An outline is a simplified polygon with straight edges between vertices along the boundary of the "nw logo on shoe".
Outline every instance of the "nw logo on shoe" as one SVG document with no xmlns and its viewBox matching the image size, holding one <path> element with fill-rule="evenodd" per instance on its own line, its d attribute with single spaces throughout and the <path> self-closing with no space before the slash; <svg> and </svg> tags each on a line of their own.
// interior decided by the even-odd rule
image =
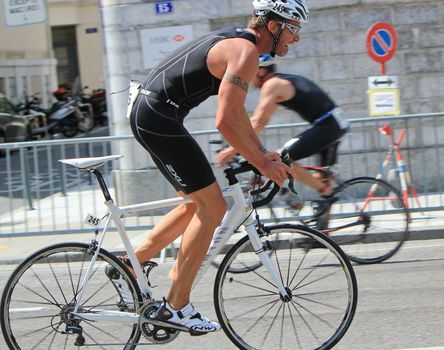
<svg viewBox="0 0 444 350">
<path fill-rule="evenodd" d="M 199 331 L 206 332 L 216 331 L 216 327 L 212 326 L 192 326 L 191 329 Z"/>
<path fill-rule="evenodd" d="M 174 169 L 170 164 L 166 164 L 166 168 L 179 184 L 183 187 L 187 187 L 187 185 L 183 183 L 183 180 L 179 177 Z"/>
</svg>

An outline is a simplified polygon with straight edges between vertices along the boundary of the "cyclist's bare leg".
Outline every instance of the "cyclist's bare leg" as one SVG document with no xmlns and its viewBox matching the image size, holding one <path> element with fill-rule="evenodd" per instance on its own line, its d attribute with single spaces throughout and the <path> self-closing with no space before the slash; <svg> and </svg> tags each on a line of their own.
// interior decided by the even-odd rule
<svg viewBox="0 0 444 350">
<path fill-rule="evenodd" d="M 135 251 L 137 259 L 141 263 L 150 260 L 161 250 L 177 239 L 185 230 L 189 224 L 196 210 L 196 205 L 193 203 L 188 203 L 177 206 L 163 217 L 148 234 L 145 239 Z M 178 192 L 179 195 L 183 197 L 185 196 L 183 192 Z"/>
<path fill-rule="evenodd" d="M 213 184 L 191 194 L 189 196 L 197 206 L 196 211 L 184 233 L 178 254 L 176 263 L 171 274 L 173 281 L 167 300 L 174 309 L 180 309 L 189 303 L 189 298 L 194 279 L 208 250 L 214 231 L 221 221 L 226 211 L 227 205 L 222 195 L 218 184 L 215 181 Z"/>
<path fill-rule="evenodd" d="M 296 162 L 293 162 L 291 168 L 291 174 L 295 180 L 320 192 L 322 195 L 327 196 L 332 193 L 332 189 L 327 182 L 326 184 L 322 179 L 312 175 L 309 171 L 302 166 Z"/>
</svg>

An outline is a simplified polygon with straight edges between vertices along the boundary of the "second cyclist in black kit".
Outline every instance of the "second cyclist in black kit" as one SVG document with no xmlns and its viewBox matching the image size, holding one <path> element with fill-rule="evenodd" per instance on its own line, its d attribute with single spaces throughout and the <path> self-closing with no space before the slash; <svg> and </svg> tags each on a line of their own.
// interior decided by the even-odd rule
<svg viewBox="0 0 444 350">
<path fill-rule="evenodd" d="M 286 142 L 283 146 L 281 152 L 283 157 L 288 158 L 292 164 L 292 176 L 300 182 L 319 191 L 323 195 L 327 196 L 332 192 L 328 182 L 313 176 L 308 171 L 299 165 L 296 161 L 315 154 L 319 154 L 319 166 L 333 166 L 336 162 L 337 150 L 341 137 L 348 131 L 348 122 L 341 117 L 339 109 L 330 97 L 314 82 L 304 77 L 297 75 L 277 73 L 275 65 L 269 55 L 262 55 L 260 60 L 258 73 L 253 81 L 254 86 L 261 89 L 259 102 L 251 118 L 252 127 L 258 133 L 269 123 L 278 106 L 282 106 L 297 113 L 302 119 L 311 124 L 310 128 Z M 236 153 L 231 146 L 219 153 L 217 157 L 217 164 L 222 165 L 229 161 Z"/>
<path fill-rule="evenodd" d="M 265 151 L 253 129 L 244 106 L 249 83 L 257 74 L 259 55 L 271 52 L 279 56 L 286 55 L 290 45 L 299 40 L 298 33 L 302 23 L 308 22 L 308 10 L 303 0 L 253 0 L 254 14 L 247 28 L 229 28 L 210 33 L 194 40 L 173 53 L 150 72 L 145 84 L 131 89 L 130 123 L 135 138 L 149 153 L 162 173 L 182 196 L 190 197 L 192 203 L 179 206 L 164 216 L 148 235 L 144 242 L 136 249 L 136 255 L 140 263 L 152 259 L 158 252 L 183 234 L 176 262 L 170 273 L 172 286 L 153 323 L 162 326 L 187 331 L 193 334 L 202 334 L 219 330 L 221 325 L 200 315 L 190 302 L 190 294 L 194 279 L 208 249 L 214 231 L 224 216 L 227 206 L 209 163 L 200 147 L 183 125 L 183 120 L 193 108 L 212 95 L 218 95 L 218 107 L 215 119 L 215 125 L 230 145 L 256 167 L 263 175 L 281 185 L 286 180 L 289 167 L 280 161 L 279 153 Z"/>
</svg>

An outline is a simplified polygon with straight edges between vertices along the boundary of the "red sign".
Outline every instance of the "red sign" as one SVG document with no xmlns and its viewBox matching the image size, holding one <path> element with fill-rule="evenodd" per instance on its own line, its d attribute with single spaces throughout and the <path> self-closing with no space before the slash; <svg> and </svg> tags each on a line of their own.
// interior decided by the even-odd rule
<svg viewBox="0 0 444 350">
<path fill-rule="evenodd" d="M 389 61 L 393 57 L 397 47 L 397 38 L 396 33 L 393 27 L 388 23 L 382 22 L 378 22 L 369 29 L 367 33 L 367 50 L 370 57 L 374 60 L 381 64 L 381 74 L 385 76 L 385 62 Z"/>
</svg>

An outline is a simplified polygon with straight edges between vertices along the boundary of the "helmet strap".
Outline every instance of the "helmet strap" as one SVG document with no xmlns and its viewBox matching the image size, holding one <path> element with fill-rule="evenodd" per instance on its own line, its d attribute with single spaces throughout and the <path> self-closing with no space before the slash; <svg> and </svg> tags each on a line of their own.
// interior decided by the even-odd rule
<svg viewBox="0 0 444 350">
<path fill-rule="evenodd" d="M 271 51 L 270 54 L 271 57 L 275 57 L 277 47 L 282 33 L 285 28 L 285 24 L 287 23 L 287 19 L 283 19 L 282 22 L 281 26 L 277 35 L 275 35 L 269 30 L 267 25 L 262 15 L 260 18 L 264 26 L 267 30 L 271 36 L 273 40 L 273 46 Z"/>
</svg>

